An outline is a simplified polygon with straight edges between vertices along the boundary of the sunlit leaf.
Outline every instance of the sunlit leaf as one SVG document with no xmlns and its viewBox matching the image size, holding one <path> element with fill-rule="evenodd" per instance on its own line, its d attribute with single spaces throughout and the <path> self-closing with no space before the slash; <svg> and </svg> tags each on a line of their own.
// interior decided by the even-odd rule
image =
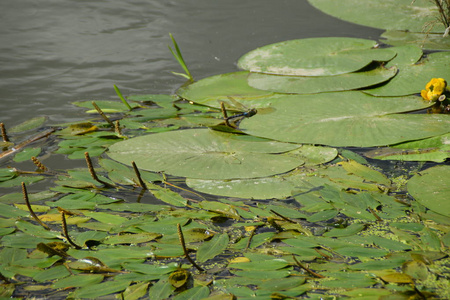
<svg viewBox="0 0 450 300">
<path fill-rule="evenodd" d="M 437 166 L 425 170 L 414 176 L 408 181 L 408 192 L 419 202 L 426 207 L 438 213 L 446 216 L 450 216 L 450 202 L 448 201 L 450 193 L 450 186 L 447 181 L 450 177 L 450 166 Z"/>
<path fill-rule="evenodd" d="M 238 62 L 238 66 L 243 69 L 254 72 L 283 75 L 310 76 L 326 76 L 343 74 L 357 71 L 368 65 L 373 61 L 388 61 L 396 55 L 395 52 L 387 49 L 371 49 L 376 45 L 376 41 L 352 38 L 328 37 L 326 38 L 314 38 L 286 41 L 264 46 L 251 51 L 240 58 Z"/>
<path fill-rule="evenodd" d="M 386 84 L 376 88 L 363 90 L 367 93 L 376 96 L 398 96 L 411 95 L 422 91 L 431 78 L 450 78 L 450 52 L 438 52 L 429 54 L 428 53 L 427 57 L 415 64 L 406 65 L 402 65 L 398 74 Z"/>
<path fill-rule="evenodd" d="M 80 288 L 70 295 L 74 297 L 79 298 L 97 298 L 102 296 L 120 292 L 126 289 L 131 283 L 127 281 L 108 281 L 102 283 L 96 284 L 94 288 L 90 285 Z"/>
<path fill-rule="evenodd" d="M 28 120 L 20 124 L 15 126 L 8 129 L 8 133 L 16 133 L 25 131 L 37 128 L 41 126 L 47 121 L 48 117 L 36 117 Z"/>
<path fill-rule="evenodd" d="M 341 19 L 354 23 L 367 26 L 384 29 L 389 29 L 404 30 L 416 32 L 422 32 L 423 28 L 426 24 L 430 22 L 435 25 L 431 28 L 431 32 L 443 32 L 443 25 L 436 23 L 437 13 L 437 9 L 433 2 L 425 0 L 417 0 L 412 2 L 409 0 L 365 0 L 364 5 L 357 0 L 345 0 L 337 2 L 332 0 L 308 0 L 312 5 L 326 13 Z"/>
<path fill-rule="evenodd" d="M 450 50 L 450 43 L 449 39 L 444 38 L 442 33 L 411 32 L 407 31 L 392 30 L 388 30 L 381 35 L 384 43 L 396 46 L 407 45 L 415 44 L 428 50 Z"/>
<path fill-rule="evenodd" d="M 248 85 L 247 80 L 248 72 L 236 72 L 234 73 L 230 73 L 218 75 L 206 78 L 189 85 L 178 90 L 177 93 L 181 97 L 195 102 L 200 104 L 204 104 L 215 107 L 219 107 L 220 101 L 229 101 L 228 97 L 241 101 L 245 99 L 251 100 L 254 99 L 259 99 L 273 94 L 273 93 L 253 88 Z M 214 102 L 214 105 L 206 104 L 210 102 Z"/>
<path fill-rule="evenodd" d="M 249 85 L 258 89 L 280 93 L 310 94 L 315 93 L 337 91 L 353 90 L 379 84 L 388 80 L 396 75 L 397 71 L 396 67 L 388 69 L 383 67 L 379 67 L 371 70 L 355 72 L 331 76 L 283 76 L 258 73 L 251 73 L 248 78 Z"/>
<path fill-rule="evenodd" d="M 141 169 L 159 172 L 163 171 L 173 175 L 195 178 L 216 179 L 264 177 L 268 175 L 287 172 L 302 163 L 297 159 L 273 154 L 297 148 L 296 144 L 287 144 L 268 141 L 251 141 L 241 140 L 231 134 L 216 133 L 205 129 L 194 129 L 147 135 L 114 144 L 110 147 L 108 154 L 111 158 L 129 165 L 133 159 Z M 260 161 L 265 161 L 264 165 Z"/>
<path fill-rule="evenodd" d="M 216 235 L 209 241 L 205 242 L 201 245 L 197 251 L 197 254 L 196 259 L 200 262 L 204 262 L 215 257 L 223 252 L 227 247 L 229 242 L 229 238 L 227 233 L 224 233 L 220 235 Z"/>
<path fill-rule="evenodd" d="M 118 101 L 102 100 L 95 100 L 95 102 L 100 108 L 105 113 L 111 113 L 128 112 L 129 110 L 123 103 Z M 76 101 L 76 102 L 71 103 L 77 106 L 91 109 L 87 112 L 89 113 L 98 113 L 94 108 L 92 102 L 93 101 Z M 133 109 L 134 108 L 138 107 L 139 105 L 135 103 L 131 103 L 130 105 Z"/>
<path fill-rule="evenodd" d="M 282 141 L 289 142 L 320 144 L 335 146 L 354 146 L 361 147 L 393 144 L 405 141 L 425 138 L 446 133 L 450 130 L 450 119 L 444 115 L 394 114 L 398 112 L 404 112 L 427 107 L 419 97 L 393 98 L 375 98 L 356 92 L 342 92 L 310 95 L 292 95 L 272 105 L 277 109 L 272 113 L 257 115 L 243 120 L 240 125 L 240 129 L 250 134 Z M 333 109 L 324 109 L 326 106 Z"/>
</svg>

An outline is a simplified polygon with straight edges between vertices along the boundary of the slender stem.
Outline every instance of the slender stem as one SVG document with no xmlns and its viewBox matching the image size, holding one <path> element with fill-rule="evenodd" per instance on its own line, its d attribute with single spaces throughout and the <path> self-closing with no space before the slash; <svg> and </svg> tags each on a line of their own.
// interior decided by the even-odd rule
<svg viewBox="0 0 450 300">
<path fill-rule="evenodd" d="M 296 258 L 295 255 L 292 255 L 294 260 L 298 266 L 307 272 L 314 277 L 319 278 L 324 278 L 326 277 L 322 275 L 315 272 L 301 264 Z"/>
<path fill-rule="evenodd" d="M 62 222 L 62 226 L 63 234 L 69 243 L 70 244 L 75 248 L 77 249 L 81 249 L 83 248 L 79 246 L 72 241 L 68 233 L 67 225 L 65 216 L 65 212 L 63 211 L 61 211 Z"/>
<path fill-rule="evenodd" d="M 0 123 L 0 128 L 2 137 L 4 142 L 9 142 L 9 138 L 8 138 L 4 124 L 5 123 Z"/>
<path fill-rule="evenodd" d="M 114 186 L 110 184 L 106 182 L 105 182 L 98 178 L 98 177 L 93 166 L 91 159 L 88 152 L 85 152 L 85 158 L 88 168 L 89 171 L 92 178 L 96 181 L 108 187 L 112 187 Z"/>
<path fill-rule="evenodd" d="M 52 129 L 47 130 L 32 137 L 24 141 L 19 144 L 14 146 L 15 147 L 11 149 L 0 153 L 0 158 L 3 158 L 17 152 L 29 144 L 33 142 L 48 136 L 56 130 L 54 128 L 50 128 Z"/>
<path fill-rule="evenodd" d="M 148 190 L 148 188 L 146 184 L 143 180 L 139 171 L 139 170 L 136 165 L 134 161 L 132 161 L 132 165 L 135 173 L 138 179 L 140 185 L 143 189 Z"/>
<path fill-rule="evenodd" d="M 24 182 L 21 183 L 22 187 L 22 190 L 24 198 L 25 201 L 28 209 L 31 215 L 44 229 L 49 230 L 51 229 L 46 225 L 46 224 L 42 222 L 34 212 L 30 204 L 27 191 L 26 186 Z"/>
<path fill-rule="evenodd" d="M 292 223 L 296 224 L 298 223 L 294 221 L 286 217 L 285 217 L 282 215 L 271 209 L 270 212 L 276 215 L 286 221 Z"/>
<path fill-rule="evenodd" d="M 220 104 L 223 117 L 225 124 L 227 127 L 231 127 L 232 129 L 232 127 L 229 122 L 228 115 L 225 107 L 224 102 L 221 101 Z"/>
<path fill-rule="evenodd" d="M 368 207 L 368 209 L 374 216 L 377 220 L 378 222 L 382 222 L 383 221 L 376 213 L 372 208 Z"/>
<path fill-rule="evenodd" d="M 116 134 L 121 135 L 122 135 L 119 121 L 120 120 L 116 120 L 114 123 L 114 129 Z"/>
<path fill-rule="evenodd" d="M 114 127 L 115 126 L 113 122 L 109 119 L 101 109 L 95 102 L 96 101 L 92 101 L 92 104 L 97 111 L 104 120 L 110 124 L 110 126 Z"/>
<path fill-rule="evenodd" d="M 258 226 L 254 226 L 254 227 L 251 232 L 245 248 L 244 251 L 246 251 L 250 246 L 252 239 L 255 234 L 257 227 Z"/>
<path fill-rule="evenodd" d="M 186 259 L 197 269 L 201 272 L 205 271 L 193 261 L 188 254 L 187 248 L 186 247 L 184 238 L 180 224 L 177 224 L 177 230 L 180 242 L 182 246 Z"/>
</svg>

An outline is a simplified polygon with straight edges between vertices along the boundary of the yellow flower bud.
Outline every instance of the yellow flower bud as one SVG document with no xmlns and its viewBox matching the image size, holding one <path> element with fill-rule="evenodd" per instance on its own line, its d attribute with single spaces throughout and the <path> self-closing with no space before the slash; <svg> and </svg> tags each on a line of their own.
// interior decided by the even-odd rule
<svg viewBox="0 0 450 300">
<path fill-rule="evenodd" d="M 421 95 L 425 100 L 432 101 L 436 101 L 439 97 L 439 96 L 443 94 L 446 89 L 447 85 L 447 82 L 442 78 L 432 78 L 428 84 L 427 82 L 426 89 L 421 91 Z"/>
</svg>

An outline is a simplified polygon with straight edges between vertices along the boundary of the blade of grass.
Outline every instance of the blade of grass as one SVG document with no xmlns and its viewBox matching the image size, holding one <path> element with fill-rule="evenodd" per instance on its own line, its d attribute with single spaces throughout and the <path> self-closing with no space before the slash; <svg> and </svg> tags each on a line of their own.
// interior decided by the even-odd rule
<svg viewBox="0 0 450 300">
<path fill-rule="evenodd" d="M 117 94 L 121 100 L 127 107 L 131 112 L 132 108 L 133 107 L 131 107 L 123 96 L 119 88 L 115 85 L 114 84 L 114 88 Z"/>
<path fill-rule="evenodd" d="M 188 79 L 189 80 L 194 81 L 193 77 L 188 68 L 184 60 L 180 50 L 172 34 L 170 32 L 169 34 L 171 39 L 173 43 L 175 51 L 169 46 L 168 47 L 172 54 L 181 66 L 185 72 L 185 74 L 174 72 L 172 72 L 173 74 L 182 76 Z"/>
</svg>

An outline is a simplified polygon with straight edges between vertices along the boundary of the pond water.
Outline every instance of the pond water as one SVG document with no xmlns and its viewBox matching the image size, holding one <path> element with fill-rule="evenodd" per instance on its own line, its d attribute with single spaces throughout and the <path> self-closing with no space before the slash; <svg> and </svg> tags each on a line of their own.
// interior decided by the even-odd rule
<svg viewBox="0 0 450 300">
<path fill-rule="evenodd" d="M 0 119 L 8 128 L 36 116 L 49 116 L 49 125 L 87 118 L 82 110 L 71 105 L 72 101 L 83 100 L 116 99 L 113 84 L 119 86 L 124 94 L 171 93 L 183 83 L 183 78 L 172 75 L 171 71 L 182 71 L 167 47 L 170 43 L 169 32 L 174 35 L 182 51 L 189 68 L 196 79 L 237 70 L 236 61 L 240 56 L 256 47 L 285 40 L 312 37 L 337 36 L 377 39 L 382 31 L 345 22 L 326 15 L 309 5 L 306 0 L 269 0 L 249 1 L 235 0 L 219 1 L 215 0 L 141 1 L 83 1 L 25 0 L 21 1 L 4 1 L 0 3 Z"/>
</svg>

